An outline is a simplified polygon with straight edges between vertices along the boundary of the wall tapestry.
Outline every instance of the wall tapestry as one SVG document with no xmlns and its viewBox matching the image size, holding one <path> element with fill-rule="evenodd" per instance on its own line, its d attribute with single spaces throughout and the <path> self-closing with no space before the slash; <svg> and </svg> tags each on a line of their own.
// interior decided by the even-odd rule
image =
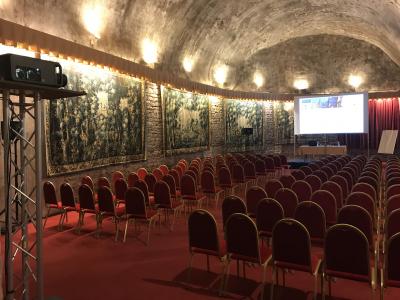
<svg viewBox="0 0 400 300">
<path fill-rule="evenodd" d="M 226 100 L 226 143 L 230 146 L 236 147 L 247 146 L 263 146 L 263 103 L 259 101 Z M 244 128 L 252 128 L 252 133 L 248 132 L 248 134 L 242 130 Z"/>
<path fill-rule="evenodd" d="M 209 100 L 208 96 L 189 92 L 184 92 L 177 90 L 163 87 L 162 92 L 162 98 L 164 106 L 165 140 L 166 153 L 169 155 L 188 152 L 202 151 L 208 149 L 209 143 Z"/>
<path fill-rule="evenodd" d="M 275 144 L 288 144 L 293 143 L 294 139 L 294 102 L 278 101 L 274 101 L 273 106 L 274 132 Z"/>
<path fill-rule="evenodd" d="M 74 98 L 46 101 L 46 120 L 45 124 L 46 138 L 46 150 L 47 172 L 49 176 L 61 173 L 72 172 L 112 164 L 145 159 L 144 144 L 144 126 L 142 93 L 143 91 L 142 82 L 132 77 L 109 72 L 103 69 L 70 62 L 64 60 L 60 62 L 63 67 L 63 71 L 68 77 L 68 89 L 87 91 L 87 96 Z"/>
</svg>

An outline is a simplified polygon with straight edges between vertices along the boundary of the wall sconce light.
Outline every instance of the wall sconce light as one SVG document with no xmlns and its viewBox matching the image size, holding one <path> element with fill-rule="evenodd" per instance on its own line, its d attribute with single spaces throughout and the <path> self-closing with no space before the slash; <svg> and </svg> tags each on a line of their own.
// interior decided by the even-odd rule
<svg viewBox="0 0 400 300">
<path fill-rule="evenodd" d="M 264 78 L 262 74 L 258 72 L 255 72 L 253 77 L 253 81 L 257 87 L 258 88 L 259 88 L 264 85 Z"/>
<path fill-rule="evenodd" d="M 142 42 L 142 56 L 144 61 L 148 64 L 153 64 L 157 62 L 158 58 L 157 47 L 155 43 L 149 39 L 147 38 L 145 38 Z"/>
<path fill-rule="evenodd" d="M 185 57 L 183 60 L 182 64 L 185 71 L 189 73 L 192 71 L 194 63 L 194 60 L 188 57 Z"/>
<path fill-rule="evenodd" d="M 363 83 L 363 79 L 362 76 L 358 75 L 350 74 L 348 78 L 348 84 L 354 88 L 356 89 Z"/>
<path fill-rule="evenodd" d="M 300 91 L 301 90 L 305 90 L 309 88 L 309 83 L 307 79 L 298 79 L 294 80 L 293 86 L 298 90 Z"/>
<path fill-rule="evenodd" d="M 226 81 L 228 70 L 228 66 L 226 65 L 221 65 L 216 68 L 214 72 L 214 78 L 216 82 L 220 85 L 223 85 Z"/>
</svg>

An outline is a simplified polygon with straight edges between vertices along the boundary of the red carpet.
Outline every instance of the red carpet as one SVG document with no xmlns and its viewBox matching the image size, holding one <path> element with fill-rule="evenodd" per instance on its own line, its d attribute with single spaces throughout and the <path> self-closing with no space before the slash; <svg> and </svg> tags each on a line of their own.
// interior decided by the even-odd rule
<svg viewBox="0 0 400 300">
<path fill-rule="evenodd" d="M 93 299 L 221 299 L 216 291 L 219 282 L 217 276 L 222 269 L 218 261 L 212 259 L 212 273 L 206 272 L 206 260 L 204 256 L 195 256 L 190 285 L 186 275 L 189 257 L 187 241 L 187 232 L 185 218 L 181 216 L 177 220 L 173 233 L 163 226 L 159 229 L 156 225 L 151 234 L 149 247 L 144 245 L 145 231 L 138 238 L 134 238 L 134 225 L 131 226 L 126 243 L 114 242 L 114 224 L 109 220 L 104 221 L 102 236 L 98 239 L 94 235 L 95 221 L 91 216 L 85 217 L 85 224 L 80 236 L 74 230 L 78 215 L 71 212 L 68 223 L 62 232 L 57 231 L 58 216 L 49 218 L 44 234 L 44 269 L 46 298 L 70 300 Z M 240 299 L 259 299 L 258 283 L 261 279 L 261 268 L 246 267 L 247 279 L 236 278 L 236 263 L 232 263 L 228 289 L 229 294 L 223 298 Z M 296 272 L 285 275 L 287 288 L 276 288 L 275 299 L 312 299 L 313 280 L 310 275 Z M 370 299 L 370 289 L 362 283 L 340 280 L 332 285 L 334 299 Z M 400 289 L 388 289 L 385 299 L 400 299 Z M 217 220 L 221 220 L 220 213 L 211 209 Z M 267 282 L 271 282 L 271 271 L 268 267 Z M 265 299 L 269 299 L 269 284 L 265 291 Z M 379 299 L 379 288 L 375 293 L 375 299 Z M 120 223 L 121 231 L 124 224 Z"/>
</svg>

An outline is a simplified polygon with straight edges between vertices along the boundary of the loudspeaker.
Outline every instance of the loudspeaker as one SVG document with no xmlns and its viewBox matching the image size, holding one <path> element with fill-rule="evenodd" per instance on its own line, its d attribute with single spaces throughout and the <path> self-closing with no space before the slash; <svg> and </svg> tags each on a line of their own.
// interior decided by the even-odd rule
<svg viewBox="0 0 400 300">
<path fill-rule="evenodd" d="M 242 128 L 241 130 L 241 134 L 244 135 L 248 136 L 253 134 L 253 128 Z"/>
</svg>

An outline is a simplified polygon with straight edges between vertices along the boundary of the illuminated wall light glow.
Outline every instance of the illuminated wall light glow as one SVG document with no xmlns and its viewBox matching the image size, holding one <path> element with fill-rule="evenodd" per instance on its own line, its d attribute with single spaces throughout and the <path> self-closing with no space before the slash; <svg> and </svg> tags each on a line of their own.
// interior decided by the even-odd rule
<svg viewBox="0 0 400 300">
<path fill-rule="evenodd" d="M 217 67 L 214 72 L 214 78 L 217 83 L 221 85 L 223 85 L 226 81 L 228 70 L 228 66 L 224 65 L 220 65 L 222 66 Z"/>
<path fill-rule="evenodd" d="M 293 86 L 297 89 L 300 90 L 305 90 L 309 88 L 309 84 L 308 80 L 304 79 L 296 79 L 294 82 Z"/>
<path fill-rule="evenodd" d="M 82 15 L 83 23 L 87 31 L 92 34 L 92 35 L 98 39 L 100 39 L 104 26 L 105 14 L 105 10 L 102 6 L 98 5 L 87 5 L 83 7 L 82 11 Z"/>
<path fill-rule="evenodd" d="M 194 60 L 188 57 L 185 57 L 182 63 L 184 70 L 189 73 L 192 71 L 194 63 Z"/>
<path fill-rule="evenodd" d="M 348 84 L 354 88 L 358 88 L 363 82 L 363 78 L 359 75 L 357 75 L 351 74 L 350 76 L 349 74 L 348 80 Z"/>
<path fill-rule="evenodd" d="M 264 78 L 262 74 L 258 72 L 256 72 L 253 77 L 253 81 L 258 88 L 259 88 L 264 85 Z"/>
<path fill-rule="evenodd" d="M 157 62 L 158 58 L 157 47 L 155 43 L 149 39 L 147 38 L 145 38 L 142 43 L 142 56 L 144 61 L 149 64 L 153 64 Z"/>
</svg>

